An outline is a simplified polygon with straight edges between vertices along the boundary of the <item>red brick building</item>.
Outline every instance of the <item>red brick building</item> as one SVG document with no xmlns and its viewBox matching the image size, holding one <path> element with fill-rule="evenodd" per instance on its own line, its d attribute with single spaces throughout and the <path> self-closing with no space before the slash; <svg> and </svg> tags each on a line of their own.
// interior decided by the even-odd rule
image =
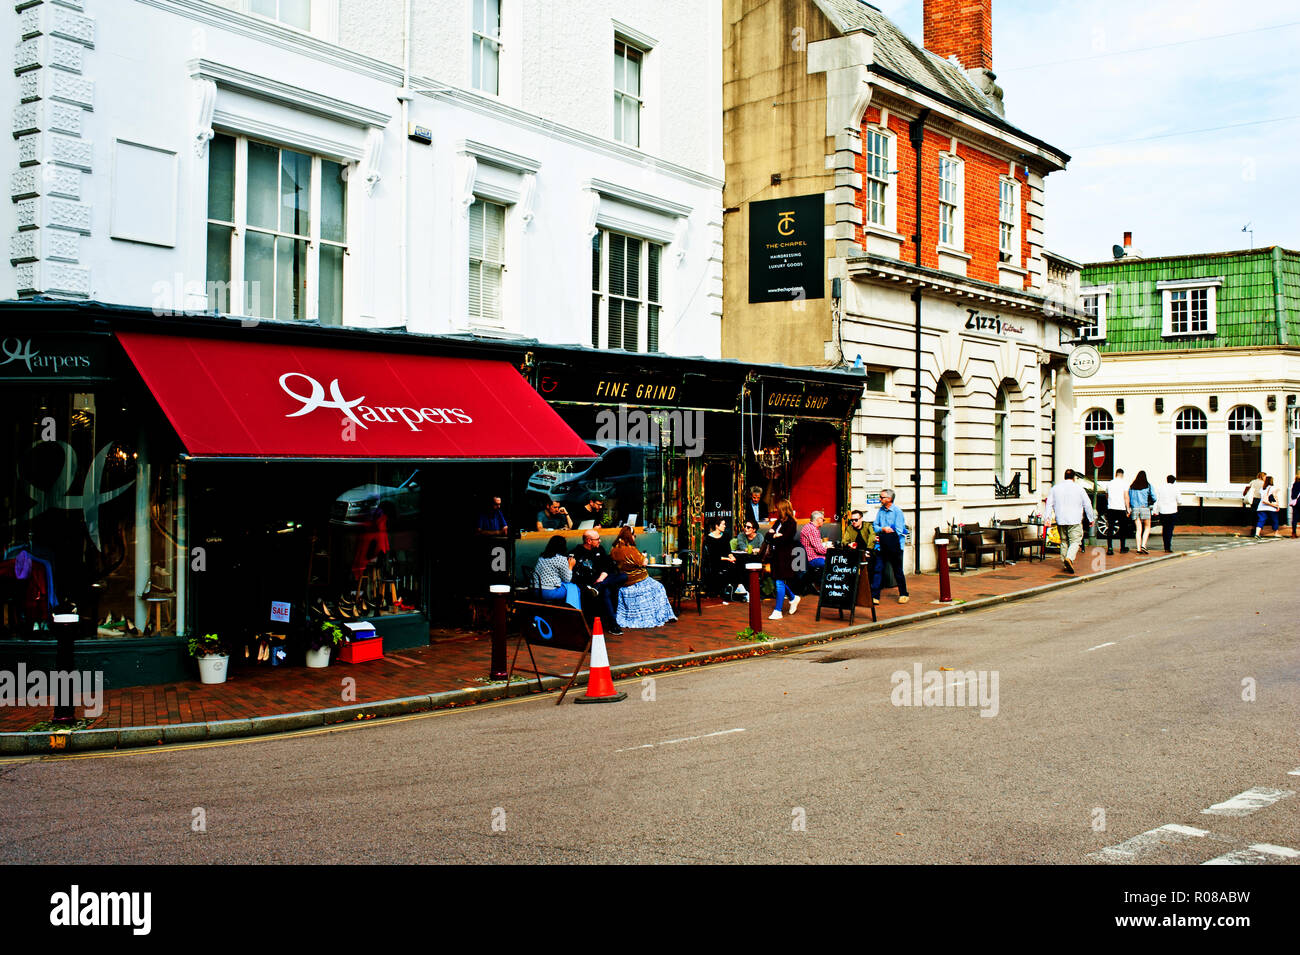
<svg viewBox="0 0 1300 955">
<path fill-rule="evenodd" d="M 908 37 L 879 10 L 860 0 L 728 0 L 724 4 L 724 289 L 723 356 L 799 364 L 864 365 L 868 391 L 849 437 L 852 447 L 851 501 L 871 511 L 881 486 L 896 487 L 910 524 L 920 526 L 920 566 L 932 566 L 934 530 L 951 522 L 1026 515 L 1037 508 L 1053 473 L 1053 410 L 1076 320 L 1064 312 L 1047 284 L 1043 242 L 1046 176 L 1064 168 L 1069 156 L 1007 120 L 994 73 L 991 0 L 925 0 L 923 45 Z M 823 235 L 806 234 L 804 273 L 790 269 L 791 255 L 773 236 L 765 216 L 786 212 L 785 203 L 761 204 L 770 199 L 811 201 L 818 192 L 823 198 Z M 820 281 L 789 282 L 781 276 L 810 275 L 819 267 Z"/>
</svg>

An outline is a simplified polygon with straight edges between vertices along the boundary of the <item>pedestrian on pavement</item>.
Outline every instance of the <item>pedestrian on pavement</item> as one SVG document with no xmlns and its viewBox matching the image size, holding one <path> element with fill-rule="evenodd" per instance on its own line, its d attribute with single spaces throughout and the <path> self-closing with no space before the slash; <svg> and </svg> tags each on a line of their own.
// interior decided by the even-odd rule
<svg viewBox="0 0 1300 955">
<path fill-rule="evenodd" d="M 1058 526 L 1061 540 L 1060 547 L 1065 573 L 1075 574 L 1073 564 L 1083 538 L 1082 522 L 1085 516 L 1091 521 L 1095 520 L 1096 515 L 1085 491 L 1075 481 L 1075 470 L 1068 468 L 1063 473 L 1062 480 L 1052 487 L 1046 502 L 1046 514 L 1049 520 L 1054 519 Z"/>
<path fill-rule="evenodd" d="M 876 535 L 875 554 L 871 574 L 872 604 L 879 604 L 883 578 L 884 565 L 888 563 L 893 573 L 899 592 L 898 603 L 905 604 L 910 600 L 903 569 L 903 550 L 909 533 L 904 512 L 894 504 L 895 492 L 887 488 L 880 491 L 880 505 L 872 525 Z"/>
<path fill-rule="evenodd" d="M 1297 523 L 1300 523 L 1300 471 L 1298 471 L 1292 486 L 1290 494 L 1291 522 L 1291 535 L 1293 539 L 1297 537 L 1296 531 Z"/>
<path fill-rule="evenodd" d="M 790 599 L 789 613 L 794 614 L 800 600 L 793 587 L 801 575 L 794 567 L 794 550 L 798 542 L 798 529 L 794 508 L 787 498 L 777 502 L 777 516 L 770 526 L 765 540 L 769 556 L 769 563 L 776 590 L 776 605 L 769 619 L 778 620 L 783 618 L 782 608 L 788 591 Z"/>
<path fill-rule="evenodd" d="M 1272 477 L 1266 475 L 1257 507 L 1258 511 L 1258 518 L 1254 532 L 1254 536 L 1258 537 L 1265 522 L 1270 521 L 1273 534 L 1277 535 L 1279 524 L 1279 512 L 1281 504 Z"/>
<path fill-rule="evenodd" d="M 1179 492 L 1175 482 L 1175 476 L 1171 474 L 1167 476 L 1166 484 L 1156 489 L 1156 507 L 1161 523 L 1164 550 L 1167 554 L 1172 552 L 1172 538 L 1177 519 L 1178 503 Z"/>
<path fill-rule="evenodd" d="M 1248 525 L 1255 525 L 1262 489 L 1267 475 L 1263 472 L 1259 472 L 1256 478 L 1243 488 L 1243 506 L 1249 508 L 1251 512 L 1248 519 Z"/>
<path fill-rule="evenodd" d="M 1107 555 L 1113 555 L 1113 538 L 1118 535 L 1120 541 L 1121 553 L 1126 553 L 1128 549 L 1126 543 L 1128 532 L 1129 499 L 1128 495 L 1129 485 L 1125 478 L 1123 469 L 1115 469 L 1113 480 L 1107 484 Z"/>
<path fill-rule="evenodd" d="M 1135 526 L 1134 535 L 1137 552 L 1143 554 L 1150 554 L 1146 547 L 1152 528 L 1152 509 L 1156 503 L 1156 496 L 1148 481 L 1144 470 L 1140 470 L 1130 486 L 1128 497 L 1129 510 Z"/>
</svg>

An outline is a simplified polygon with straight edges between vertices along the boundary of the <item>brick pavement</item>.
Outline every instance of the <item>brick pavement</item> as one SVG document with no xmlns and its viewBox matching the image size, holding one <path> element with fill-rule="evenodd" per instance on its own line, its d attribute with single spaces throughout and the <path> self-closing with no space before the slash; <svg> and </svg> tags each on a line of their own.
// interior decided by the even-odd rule
<svg viewBox="0 0 1300 955">
<path fill-rule="evenodd" d="M 104 711 L 90 726 L 97 729 L 168 725 L 294 713 L 481 686 L 487 682 L 491 648 L 488 633 L 435 631 L 429 646 L 392 653 L 380 660 L 354 665 L 336 662 L 322 670 L 286 666 L 277 668 L 246 666 L 233 658 L 230 678 L 226 684 L 207 686 L 194 681 L 105 691 Z M 764 645 L 740 641 L 735 634 L 748 625 L 748 605 L 739 602 L 724 606 L 717 600 L 706 600 L 700 615 L 688 601 L 679 622 L 654 631 L 626 631 L 624 635 L 606 637 L 611 664 L 645 663 L 695 652 L 751 650 L 755 655 L 770 652 Z M 1059 560 L 1050 554 L 1047 561 L 1018 562 L 1006 567 L 973 569 L 951 576 L 953 599 L 958 602 L 1003 595 L 1066 579 Z M 832 612 L 815 621 L 815 595 L 805 599 L 796 614 L 779 621 L 766 621 L 773 601 L 764 601 L 764 629 L 776 639 L 834 631 L 848 625 Z M 881 621 L 939 607 L 937 574 L 910 577 L 911 603 L 900 606 L 893 591 L 886 591 L 877 613 Z M 52 716 L 52 707 L 0 707 L 0 732 L 22 731 Z M 1104 550 L 1076 561 L 1080 578 L 1111 568 L 1148 560 L 1132 552 L 1103 560 Z M 569 673 L 577 656 L 556 651 L 535 650 L 541 669 Z M 355 678 L 355 699 L 344 699 L 344 678 Z M 870 622 L 869 609 L 859 608 L 856 623 Z M 520 661 L 527 666 L 527 650 Z"/>
</svg>

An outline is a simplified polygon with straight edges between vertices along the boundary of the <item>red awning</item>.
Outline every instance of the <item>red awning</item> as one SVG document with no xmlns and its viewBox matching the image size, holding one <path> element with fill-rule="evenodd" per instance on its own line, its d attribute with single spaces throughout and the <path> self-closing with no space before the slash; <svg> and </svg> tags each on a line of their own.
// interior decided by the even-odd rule
<svg viewBox="0 0 1300 955">
<path fill-rule="evenodd" d="M 116 335 L 192 457 L 296 459 L 487 459 L 592 458 L 592 452 L 508 362 L 401 354 L 301 345 L 281 345 L 126 332 Z"/>
</svg>

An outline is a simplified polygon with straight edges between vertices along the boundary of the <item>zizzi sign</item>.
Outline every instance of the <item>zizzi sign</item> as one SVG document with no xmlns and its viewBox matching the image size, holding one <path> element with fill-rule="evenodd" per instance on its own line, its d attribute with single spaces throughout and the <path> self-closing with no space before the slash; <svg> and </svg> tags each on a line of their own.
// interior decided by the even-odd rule
<svg viewBox="0 0 1300 955">
<path fill-rule="evenodd" d="M 996 334 L 1017 335 L 1023 335 L 1026 327 L 1007 321 L 1003 321 L 1000 315 L 987 315 L 974 308 L 967 308 L 966 311 L 968 316 L 964 326 L 967 330 L 988 331 Z"/>
<path fill-rule="evenodd" d="M 329 387 L 330 399 L 326 399 L 326 388 L 317 380 L 298 371 L 280 375 L 279 382 L 282 391 L 303 404 L 301 408 L 284 416 L 301 417 L 319 408 L 331 408 L 339 411 L 362 428 L 369 429 L 367 422 L 377 424 L 395 424 L 403 421 L 413 432 L 421 432 L 421 424 L 455 425 L 473 423 L 473 419 L 460 408 L 445 408 L 367 405 L 365 395 L 350 400 L 344 396 L 337 378 L 331 381 Z M 290 379 L 303 379 L 311 389 L 306 396 L 290 388 Z"/>
<path fill-rule="evenodd" d="M 84 341 L 71 343 L 59 342 L 56 348 L 54 342 L 30 337 L 26 338 L 10 337 L 0 340 L 0 377 L 32 379 L 84 378 L 102 373 L 103 361 L 102 349 L 95 343 Z"/>
</svg>

